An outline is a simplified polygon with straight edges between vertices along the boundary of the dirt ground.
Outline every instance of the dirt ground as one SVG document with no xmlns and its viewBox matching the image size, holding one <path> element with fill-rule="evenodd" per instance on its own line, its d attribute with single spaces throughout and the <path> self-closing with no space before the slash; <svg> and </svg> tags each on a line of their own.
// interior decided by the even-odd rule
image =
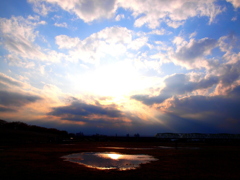
<svg viewBox="0 0 240 180">
<path fill-rule="evenodd" d="M 70 144 L 45 144 L 11 145 L 0 145 L 0 180 L 19 179 L 45 179 L 43 180 L 54 179 L 60 180 L 63 179 L 76 180 L 84 179 L 120 179 L 122 180 L 127 178 L 134 179 L 188 179 L 240 179 L 240 146 L 206 145 L 207 144 L 196 143 L 178 144 L 178 148 L 159 148 L 159 146 L 174 146 L 174 143 L 148 142 L 77 142 Z M 98 147 L 127 147 L 140 148 L 142 147 L 154 149 L 108 149 L 107 151 L 131 154 L 149 154 L 160 160 L 141 165 L 139 169 L 125 171 L 109 170 L 99 170 L 85 167 L 85 166 L 65 161 L 61 157 L 72 153 L 89 152 L 103 152 L 107 149 Z M 196 148 L 189 148 L 191 147 L 198 147 Z"/>
</svg>

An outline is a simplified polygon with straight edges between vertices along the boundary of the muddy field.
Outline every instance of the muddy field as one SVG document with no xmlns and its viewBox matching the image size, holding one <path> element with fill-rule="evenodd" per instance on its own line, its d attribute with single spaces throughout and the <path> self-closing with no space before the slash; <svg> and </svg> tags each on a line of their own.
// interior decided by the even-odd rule
<svg viewBox="0 0 240 180">
<path fill-rule="evenodd" d="M 45 144 L 11 145 L 4 145 L 0 146 L 0 180 L 11 179 L 45 179 L 70 179 L 68 180 L 81 179 L 124 179 L 128 178 L 135 179 L 240 179 L 240 146 L 228 145 L 213 145 L 197 143 L 189 143 L 179 144 L 176 149 L 174 143 L 149 142 L 74 142 L 76 143 L 62 144 Z M 130 154 L 149 154 L 160 160 L 141 165 L 139 169 L 125 171 L 109 170 L 99 170 L 85 167 L 85 166 L 65 161 L 61 157 L 72 153 L 89 152 L 103 152 L 107 151 Z M 111 149 L 99 148 L 102 147 L 126 147 L 129 149 Z M 132 148 L 153 148 L 151 149 L 130 149 Z M 169 147 L 174 147 L 172 148 L 160 148 L 160 146 Z"/>
</svg>

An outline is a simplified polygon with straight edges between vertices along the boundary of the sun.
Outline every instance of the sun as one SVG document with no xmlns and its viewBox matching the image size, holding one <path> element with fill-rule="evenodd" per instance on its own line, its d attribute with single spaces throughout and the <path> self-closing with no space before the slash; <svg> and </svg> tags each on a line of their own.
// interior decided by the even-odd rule
<svg viewBox="0 0 240 180">
<path fill-rule="evenodd" d="M 75 75 L 73 79 L 72 78 L 72 83 L 74 83 L 74 88 L 79 90 L 82 91 L 88 92 L 88 93 L 100 96 L 105 96 L 118 97 L 131 94 L 131 92 L 138 90 L 144 86 L 145 85 L 142 81 L 141 75 L 137 69 L 131 64 L 125 61 L 123 62 L 119 62 L 108 65 L 98 67 L 84 74 Z"/>
</svg>

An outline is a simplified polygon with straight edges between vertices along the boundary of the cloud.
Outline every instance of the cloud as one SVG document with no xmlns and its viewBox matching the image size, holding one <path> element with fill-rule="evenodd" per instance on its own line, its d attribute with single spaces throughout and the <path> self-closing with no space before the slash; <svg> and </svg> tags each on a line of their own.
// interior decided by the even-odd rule
<svg viewBox="0 0 240 180">
<path fill-rule="evenodd" d="M 190 37 L 191 39 L 197 35 L 197 32 L 196 31 L 192 33 L 189 35 L 189 39 Z"/>
<path fill-rule="evenodd" d="M 55 37 L 55 41 L 59 48 L 60 49 L 71 49 L 75 47 L 80 43 L 80 39 L 78 38 L 72 38 L 66 35 L 60 35 Z"/>
<path fill-rule="evenodd" d="M 44 1 L 38 0 L 27 0 L 28 3 L 32 3 L 33 4 L 33 8 L 34 12 L 35 12 L 41 15 L 45 16 L 51 11 L 53 11 L 52 7 L 43 2 Z"/>
<path fill-rule="evenodd" d="M 150 56 L 152 59 L 158 59 L 163 63 L 168 63 L 172 62 L 176 65 L 183 67 L 189 70 L 190 69 L 204 69 L 208 70 L 212 68 L 217 65 L 217 59 L 210 58 L 210 56 L 214 55 L 212 53 L 215 48 L 219 48 L 223 46 L 224 46 L 223 40 L 221 40 L 221 38 L 218 40 L 210 38 L 194 39 L 193 38 L 188 41 L 184 39 L 184 38 L 180 36 L 176 36 L 172 41 L 172 42 L 171 46 L 164 42 L 160 42 L 158 41 L 154 43 L 158 44 L 152 48 L 158 50 L 158 53 L 154 54 Z"/>
<path fill-rule="evenodd" d="M 116 21 L 119 21 L 125 18 L 125 15 L 123 14 L 118 14 L 115 18 Z"/>
<path fill-rule="evenodd" d="M 196 68 L 209 68 L 209 64 L 208 60 L 205 59 L 206 56 L 211 54 L 211 51 L 218 45 L 218 41 L 214 39 L 206 38 L 205 38 L 198 40 L 192 39 L 188 42 L 185 41 L 176 37 L 174 41 L 176 45 L 176 51 L 172 54 L 170 56 L 170 61 L 171 61 L 178 65 L 186 67 L 187 69 Z"/>
<path fill-rule="evenodd" d="M 39 16 L 28 16 L 26 19 L 20 16 L 16 17 L 12 16 L 10 19 L 0 18 L 0 34 L 2 35 L 2 39 L 3 43 L 1 45 L 7 50 L 9 54 L 5 55 L 5 59 L 12 65 L 16 65 L 21 67 L 30 68 L 34 67 L 35 64 L 29 60 L 41 61 L 45 61 L 54 63 L 59 62 L 63 59 L 67 59 L 63 53 L 59 53 L 53 50 L 41 47 L 36 43 L 39 37 L 39 33 L 36 29 L 38 25 L 45 24 L 45 21 L 40 21 Z"/>
<path fill-rule="evenodd" d="M 5 59 L 8 63 L 11 66 L 15 66 L 22 67 L 28 69 L 32 69 L 37 65 L 32 61 L 28 61 L 30 60 L 23 59 L 17 55 L 13 54 L 7 54 L 6 56 L 5 54 Z"/>
<path fill-rule="evenodd" d="M 171 62 L 177 65 L 185 68 L 189 70 L 192 69 L 204 69 L 208 71 L 212 71 L 220 66 L 220 60 L 222 59 L 229 64 L 235 64 L 240 60 L 240 56 L 237 36 L 233 33 L 229 34 L 218 39 L 214 39 L 206 37 L 201 39 L 196 39 L 192 38 L 187 41 L 182 36 L 177 36 L 172 40 L 172 44 L 167 46 L 164 42 L 159 42 L 161 46 L 156 46 L 153 48 L 159 51 L 159 52 L 150 56 L 152 58 L 161 60 L 161 63 L 167 63 Z M 220 54 L 221 58 L 218 57 L 214 51 L 215 50 L 219 50 L 226 54 L 222 55 Z M 192 33 L 191 36 L 195 36 L 195 33 Z"/>
<path fill-rule="evenodd" d="M 0 18 L 0 33 L 2 34 L 3 42 L 3 46 L 13 55 L 18 56 L 22 58 L 33 59 L 39 59 L 43 60 L 47 59 L 45 54 L 41 52 L 41 48 L 37 45 L 34 42 L 39 32 L 35 31 L 35 27 L 40 24 L 43 24 L 37 19 L 39 18 L 32 18 L 32 15 L 31 17 L 26 19 L 20 16 L 18 17 L 14 17 L 14 16 L 10 18 L 12 19 Z"/>
<path fill-rule="evenodd" d="M 164 81 L 165 87 L 159 87 L 160 91 L 158 95 L 133 95 L 131 98 L 141 102 L 147 105 L 150 105 L 162 103 L 166 100 L 170 98 L 174 97 L 195 96 L 195 90 L 197 94 L 205 93 L 205 95 L 210 95 L 214 96 L 219 95 L 224 95 L 228 94 L 231 90 L 235 88 L 240 84 L 239 80 L 240 74 L 240 60 L 233 64 L 223 64 L 211 67 L 208 72 L 206 72 L 204 76 L 198 73 L 192 74 L 193 73 L 185 74 L 176 74 L 166 77 Z M 206 90 L 204 91 L 198 91 L 200 90 Z"/>
<path fill-rule="evenodd" d="M 116 26 L 112 27 L 108 27 L 95 34 L 91 35 L 91 37 L 98 37 L 96 38 L 101 39 L 107 41 L 107 43 L 113 44 L 120 43 L 129 43 L 132 39 L 132 31 L 126 28 L 127 27 L 121 27 Z"/>
<path fill-rule="evenodd" d="M 75 100 L 69 105 L 52 108 L 52 111 L 47 114 L 54 117 L 58 117 L 62 120 L 64 120 L 70 122 L 79 122 L 84 123 L 84 126 L 93 126 L 97 127 L 99 126 L 107 128 L 110 124 L 113 127 L 121 125 L 126 125 L 132 122 L 126 117 L 126 114 L 119 110 L 118 110 L 116 105 L 102 105 L 98 103 L 94 105 L 95 104 L 88 104 L 84 102 L 79 100 Z"/>
<path fill-rule="evenodd" d="M 32 103 L 42 99 L 42 98 L 36 95 L 34 95 L 27 93 L 22 93 L 6 91 L 0 91 L 0 104 L 9 107 L 7 106 L 14 107 L 20 107 L 30 103 Z"/>
<path fill-rule="evenodd" d="M 221 51 L 225 52 L 229 52 L 228 53 L 232 51 L 234 48 L 234 46 L 237 46 L 237 42 L 238 40 L 237 36 L 233 33 L 231 33 L 225 36 L 220 37 L 218 41 L 219 41 L 219 44 Z"/>
<path fill-rule="evenodd" d="M 205 16 L 209 17 L 209 23 L 212 23 L 214 19 L 222 10 L 218 6 L 214 4 L 214 0 L 204 1 L 187 0 L 181 1 L 177 0 L 167 1 L 163 1 L 153 0 L 145 1 L 134 0 L 130 2 L 120 1 L 120 6 L 133 12 L 132 14 L 136 19 L 134 24 L 137 28 L 147 24 L 148 27 L 153 29 L 159 26 L 161 22 L 166 22 L 170 26 L 176 28 L 180 26 L 185 20 L 191 17 L 198 16 Z"/>
<path fill-rule="evenodd" d="M 0 112 L 16 112 L 16 110 L 11 108 L 0 106 Z"/>
<path fill-rule="evenodd" d="M 216 87 L 213 93 L 213 95 L 224 95 L 228 94 L 231 90 L 240 84 L 239 80 L 240 74 L 240 61 L 237 62 L 233 64 L 223 64 L 218 67 L 215 68 L 210 71 L 210 74 L 213 75 L 213 74 L 218 76 L 220 81 L 219 82 Z"/>
<path fill-rule="evenodd" d="M 165 127 L 161 130 L 157 130 L 158 133 L 163 132 L 168 132 L 177 133 L 181 132 L 188 133 L 220 133 L 224 132 L 220 130 L 219 127 L 213 125 L 209 122 L 197 120 L 190 117 L 180 117 L 182 116 L 174 113 L 174 112 L 168 111 L 170 112 L 165 112 L 164 115 L 161 115 L 156 118 L 162 119 L 162 121 L 165 125 Z"/>
<path fill-rule="evenodd" d="M 237 80 L 239 79 L 240 74 L 240 70 L 239 65 L 240 67 L 240 62 L 237 63 L 233 65 L 223 65 L 223 68 L 221 68 L 223 75 L 221 77 L 221 82 L 225 85 L 227 86 L 232 84 Z"/>
<path fill-rule="evenodd" d="M 209 23 L 212 23 L 214 19 L 217 15 L 223 11 L 220 7 L 214 4 L 214 0 L 203 1 L 187 0 L 182 1 L 176 0 L 168 1 L 150 0 L 146 1 L 142 0 L 132 0 L 131 2 L 124 0 L 84 0 L 80 1 L 70 0 L 28 0 L 29 3 L 33 4 L 34 11 L 40 14 L 45 15 L 57 6 L 70 13 L 74 13 L 77 17 L 88 23 L 103 18 L 108 19 L 114 17 L 115 14 L 118 8 L 123 8 L 132 11 L 132 15 L 135 19 L 134 26 L 139 27 L 146 25 L 150 28 L 154 29 L 158 27 L 161 22 L 165 22 L 170 26 L 176 28 L 183 24 L 185 20 L 191 17 L 198 16 L 205 16 L 209 17 Z M 122 18 L 119 14 L 116 18 L 116 20 L 120 20 Z"/>
<path fill-rule="evenodd" d="M 142 47 L 147 44 L 148 40 L 148 38 L 146 37 L 139 37 L 141 38 L 134 39 L 128 46 L 128 48 L 135 50 L 138 50 Z"/>
<path fill-rule="evenodd" d="M 0 73 L 0 82 L 1 84 L 5 84 L 19 87 L 23 87 L 25 85 L 23 83 L 12 78 L 2 73 Z"/>
<path fill-rule="evenodd" d="M 76 37 L 71 37 L 64 35 L 60 35 L 55 37 L 55 41 L 59 48 L 60 49 L 68 49 L 68 55 L 67 60 L 75 62 L 80 60 L 86 63 L 98 63 L 102 57 L 110 56 L 116 58 L 120 57 L 121 55 L 125 55 L 128 49 L 133 50 L 137 50 L 147 44 L 148 38 L 143 36 L 144 37 L 139 37 L 130 30 L 124 27 L 115 26 L 113 27 L 108 27 L 96 33 L 91 34 L 90 36 L 82 40 Z"/>
<path fill-rule="evenodd" d="M 218 41 L 219 45 L 219 49 L 226 54 L 223 55 L 223 57 L 229 64 L 233 64 L 237 62 L 239 59 L 239 47 L 238 43 L 239 39 L 234 32 L 232 32 L 225 36 L 220 37 Z"/>
<path fill-rule="evenodd" d="M 121 111 L 118 110 L 113 107 L 115 106 L 109 106 L 104 107 L 95 105 L 87 104 L 83 102 L 79 101 L 75 101 L 70 104 L 72 105 L 53 108 L 53 111 L 48 114 L 58 116 L 69 114 L 70 115 L 79 115 L 85 117 L 92 115 L 105 115 L 111 117 L 121 117 L 123 116 L 121 112 Z"/>
<path fill-rule="evenodd" d="M 207 72 L 199 74 L 200 73 L 178 74 L 172 75 L 167 77 L 164 82 L 165 86 L 163 87 L 159 87 L 159 95 L 135 95 L 130 97 L 147 105 L 165 114 L 158 117 L 167 126 L 173 127 L 174 131 L 178 132 L 183 130 L 191 133 L 191 127 L 193 127 L 192 131 L 198 132 L 238 132 L 237 128 L 240 124 L 239 117 L 240 114 L 238 108 L 240 104 L 240 64 L 239 66 L 240 60 L 232 64 L 224 63 L 226 64 L 219 64 L 215 67 L 211 67 Z"/>
<path fill-rule="evenodd" d="M 54 26 L 67 28 L 68 27 L 67 23 L 63 22 L 64 23 L 54 23 Z"/>
<path fill-rule="evenodd" d="M 178 59 L 185 59 L 190 60 L 198 58 L 200 56 L 201 58 L 201 56 L 210 54 L 211 50 L 216 46 L 217 42 L 215 39 L 205 38 L 204 38 L 197 41 L 193 39 L 191 39 L 189 43 L 183 46 L 177 48 L 177 50 L 176 55 Z"/>
<path fill-rule="evenodd" d="M 225 0 L 228 2 L 232 3 L 232 4 L 235 8 L 239 8 L 240 6 L 240 1 L 238 0 Z"/>
<path fill-rule="evenodd" d="M 237 131 L 240 124 L 239 118 L 240 114 L 238 108 L 240 105 L 240 86 L 237 86 L 225 96 L 219 95 L 221 96 L 192 96 L 184 98 L 178 99 L 180 98 L 174 98 L 171 102 L 171 106 L 166 110 L 179 117 L 195 120 L 200 120 L 202 124 L 208 124 L 219 129 L 222 132 L 224 132 L 223 129 L 230 130 L 230 132 Z"/>
<path fill-rule="evenodd" d="M 167 33 L 167 35 L 171 33 L 172 32 L 169 32 L 164 29 L 156 29 L 158 30 L 153 30 L 148 33 L 149 34 L 162 35 L 166 35 Z"/>
<path fill-rule="evenodd" d="M 161 103 L 167 99 L 172 97 L 174 96 L 183 95 L 187 93 L 190 93 L 196 90 L 209 88 L 218 83 L 219 80 L 218 77 L 214 77 L 214 76 L 196 81 L 190 81 L 190 77 L 188 75 L 182 74 L 175 74 L 165 79 L 164 84 L 165 82 L 165 87 L 161 89 L 160 93 L 158 96 L 140 95 L 134 95 L 130 98 L 140 101 L 145 104 L 148 105 L 158 104 Z"/>
<path fill-rule="evenodd" d="M 166 24 L 170 27 L 174 28 L 178 28 L 180 26 L 184 24 L 184 23 L 183 19 L 182 21 L 180 21 L 166 20 Z"/>
<path fill-rule="evenodd" d="M 70 13 L 74 13 L 77 17 L 81 19 L 85 22 L 91 22 L 95 20 L 103 18 L 108 18 L 106 19 L 113 17 L 116 11 L 117 7 L 116 1 L 114 0 L 81 0 L 83 1 L 70 0 L 28 0 L 29 3 L 32 3 L 34 8 L 35 12 L 39 12 L 41 14 L 46 15 L 50 10 L 49 4 L 53 5 L 52 6 L 56 5 L 63 9 L 64 10 L 69 12 Z"/>
</svg>

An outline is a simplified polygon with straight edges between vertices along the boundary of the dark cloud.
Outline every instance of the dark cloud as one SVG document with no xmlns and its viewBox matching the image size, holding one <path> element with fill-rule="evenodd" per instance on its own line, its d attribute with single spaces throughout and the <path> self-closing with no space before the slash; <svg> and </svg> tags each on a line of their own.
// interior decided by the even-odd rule
<svg viewBox="0 0 240 180">
<path fill-rule="evenodd" d="M 72 131 L 76 131 L 77 128 L 85 134 L 92 134 L 96 133 L 110 135 L 114 135 L 117 133 L 123 135 L 124 132 L 127 132 L 127 128 L 131 125 L 130 115 L 129 115 L 122 111 L 118 110 L 116 105 L 102 105 L 98 103 L 94 104 L 88 104 L 79 100 L 78 100 L 71 103 L 70 105 L 52 108 L 52 111 L 47 115 L 58 117 L 62 120 L 67 120 L 71 124 L 71 123 L 75 124 L 77 122 L 83 122 L 85 125 L 75 125 L 77 127 L 73 127 L 74 125 L 69 125 L 69 129 Z"/>
<path fill-rule="evenodd" d="M 228 97 L 231 99 L 233 99 L 237 101 L 240 99 L 240 86 L 235 87 L 230 93 L 229 91 Z"/>
<path fill-rule="evenodd" d="M 181 47 L 176 53 L 175 56 L 177 59 L 185 61 L 194 61 L 196 58 L 204 56 L 207 52 L 211 51 L 217 44 L 217 40 L 208 38 L 204 38 L 197 41 L 193 40 L 186 46 Z"/>
<path fill-rule="evenodd" d="M 109 118 L 110 117 L 105 116 L 105 118 L 104 118 L 100 116 L 99 116 L 95 118 L 88 116 L 75 115 L 71 114 L 67 114 L 63 116 L 62 119 L 63 120 L 73 121 L 82 122 L 90 124 L 95 124 L 96 126 L 103 125 L 112 125 L 113 123 L 116 124 L 121 123 L 123 122 L 121 118 L 117 118 L 111 119 L 111 122 Z"/>
<path fill-rule="evenodd" d="M 0 112 L 14 112 L 17 111 L 11 108 L 5 107 L 4 107 L 0 107 Z"/>
<path fill-rule="evenodd" d="M 92 105 L 77 101 L 75 101 L 71 104 L 72 105 L 53 108 L 53 111 L 49 113 L 49 115 L 60 116 L 66 114 L 78 115 L 82 116 L 97 115 L 106 115 L 110 117 L 120 117 L 122 116 L 122 112 L 116 109 L 112 106 L 105 106 L 107 107 L 102 106 Z"/>
<path fill-rule="evenodd" d="M 5 106 L 18 107 L 23 106 L 29 103 L 36 102 L 37 100 L 41 100 L 42 98 L 38 96 L 25 93 L 10 92 L 4 91 L 0 91 L 0 104 L 1 104 Z"/>
<path fill-rule="evenodd" d="M 213 76 L 208 76 L 195 82 L 189 80 L 189 76 L 182 74 L 176 74 L 170 77 L 165 80 L 165 87 L 160 92 L 158 96 L 142 95 L 136 95 L 131 97 L 147 105 L 151 105 L 155 103 L 161 103 L 172 96 L 173 98 L 168 100 L 167 107 L 160 107 L 164 110 L 164 114 L 157 117 L 160 120 L 168 127 L 172 127 L 169 132 L 194 132 L 217 133 L 239 133 L 240 121 L 240 113 L 239 109 L 240 105 L 240 85 L 236 86 L 238 83 L 240 71 L 240 62 L 233 64 L 223 64 L 209 71 Z M 191 94 L 194 90 L 210 88 L 211 87 L 213 88 L 211 92 L 217 92 L 210 95 L 195 95 Z M 178 98 L 178 95 L 183 95 L 186 94 L 190 96 Z M 215 77 L 213 74 L 219 75 Z M 163 129 L 167 131 L 167 128 Z"/>
<path fill-rule="evenodd" d="M 221 132 L 216 127 L 211 125 L 211 124 L 200 121 L 194 120 L 190 118 L 184 118 L 179 116 L 179 114 L 175 114 L 171 112 L 169 112 L 162 115 L 158 117 L 158 118 L 162 120 L 163 124 L 165 124 L 164 130 L 163 128 L 159 132 L 164 132 L 185 133 L 197 133 L 195 132 L 204 133 L 212 133 Z"/>
<path fill-rule="evenodd" d="M 228 133 L 231 129 L 236 132 L 240 130 L 236 127 L 240 127 L 240 113 L 239 109 L 240 105 L 240 85 L 232 90 L 229 94 L 225 96 L 221 95 L 217 96 L 193 96 L 181 99 L 176 98 L 171 102 L 171 106 L 167 110 L 173 114 L 183 117 L 185 116 L 190 117 L 194 117 L 199 120 L 204 125 L 213 125 L 212 127 L 223 129 L 227 129 L 229 125 Z"/>
<path fill-rule="evenodd" d="M 17 81 L 10 77 L 2 73 L 0 73 L 0 83 L 4 82 L 11 85 L 21 87 L 24 85 L 22 83 Z"/>
<path fill-rule="evenodd" d="M 125 116 L 120 110 L 116 109 L 116 105 L 110 105 L 106 106 L 98 104 L 95 105 L 87 104 L 81 101 L 75 101 L 70 104 L 70 105 L 66 106 L 56 107 L 52 109 L 52 111 L 47 115 L 58 116 L 56 117 L 61 117 L 62 120 L 77 121 L 81 122 L 94 123 L 97 125 L 102 124 L 110 124 L 109 120 L 113 120 L 115 124 L 123 122 L 122 118 Z"/>
<path fill-rule="evenodd" d="M 147 105 L 151 105 L 155 103 L 161 103 L 165 100 L 171 97 L 176 95 L 180 95 L 191 92 L 198 89 L 203 89 L 208 88 L 218 83 L 219 80 L 218 77 L 213 76 L 206 79 L 203 79 L 198 82 L 195 82 L 189 81 L 189 77 L 187 75 L 183 74 L 176 74 L 172 76 L 171 76 L 164 81 L 166 86 L 161 90 L 159 95 L 157 96 L 151 97 L 148 95 L 135 95 L 131 97 L 131 98 L 142 102 Z"/>
<path fill-rule="evenodd" d="M 151 123 L 150 121 L 145 121 L 138 117 L 137 115 L 130 112 L 123 112 L 117 109 L 116 105 L 105 106 L 98 103 L 94 105 L 87 104 L 83 102 L 78 100 L 73 102 L 67 106 L 56 107 L 52 109 L 52 112 L 48 113 L 48 115 L 60 117 L 63 121 L 64 120 L 72 121 L 73 123 L 78 122 L 83 122 L 86 124 L 77 126 L 66 124 L 68 130 L 77 132 L 81 130 L 85 134 L 92 134 L 96 133 L 109 135 L 113 135 L 117 134 L 122 136 L 129 133 L 132 137 L 134 133 L 140 133 L 140 135 L 144 135 L 153 136 L 161 130 L 165 128 L 160 126 L 159 127 L 159 122 L 155 123 Z"/>
<path fill-rule="evenodd" d="M 240 72 L 240 62 L 236 62 L 238 63 L 232 64 L 222 65 L 222 70 L 221 68 L 223 75 L 221 77 L 222 83 L 225 85 L 229 85 L 231 84 L 239 78 Z"/>
</svg>

